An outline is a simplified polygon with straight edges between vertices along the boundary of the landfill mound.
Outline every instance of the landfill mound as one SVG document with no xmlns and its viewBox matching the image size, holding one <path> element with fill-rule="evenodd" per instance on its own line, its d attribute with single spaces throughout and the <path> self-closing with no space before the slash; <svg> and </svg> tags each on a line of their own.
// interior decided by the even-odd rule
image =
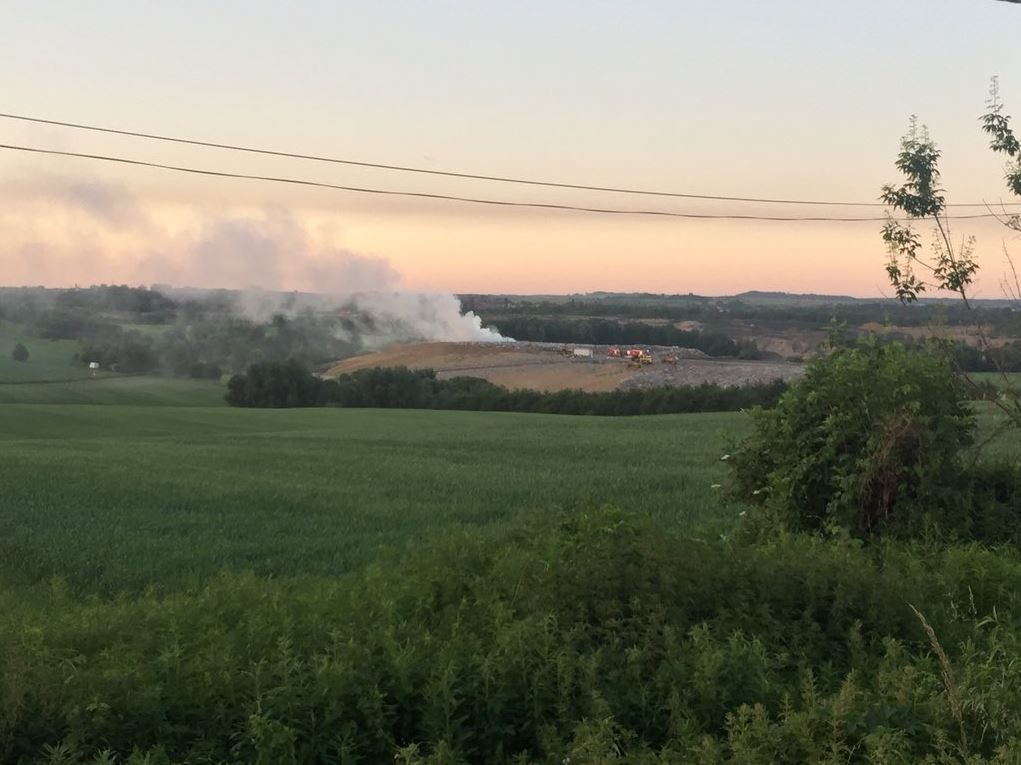
<svg viewBox="0 0 1021 765">
<path fill-rule="evenodd" d="M 796 377 L 802 373 L 801 365 L 792 363 L 727 360 L 712 358 L 695 349 L 659 346 L 642 346 L 637 348 L 648 356 L 645 362 L 628 359 L 626 346 L 524 342 L 485 343 L 481 342 L 431 342 L 398 345 L 379 351 L 342 360 L 329 369 L 325 376 L 334 377 L 367 368 L 404 366 L 414 369 L 434 369 L 440 379 L 462 376 L 478 377 L 511 389 L 607 391 L 617 389 L 696 385 L 707 382 L 727 387 Z"/>
</svg>

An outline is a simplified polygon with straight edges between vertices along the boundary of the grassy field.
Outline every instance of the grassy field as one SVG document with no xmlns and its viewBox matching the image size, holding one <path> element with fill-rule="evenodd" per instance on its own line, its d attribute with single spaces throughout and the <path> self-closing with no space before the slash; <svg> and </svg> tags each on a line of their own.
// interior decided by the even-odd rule
<svg viewBox="0 0 1021 765">
<path fill-rule="evenodd" d="M 685 527 L 716 533 L 732 525 L 710 485 L 722 480 L 725 465 L 720 460 L 729 438 L 741 432 L 745 419 L 736 413 L 617 419 L 484 413 L 354 410 L 258 410 L 39 404 L 0 406 L 0 521 L 8 531 L 0 540 L 2 579 L 10 583 L 43 582 L 57 575 L 82 592 L 193 584 L 223 570 L 251 569 L 259 574 L 340 573 L 367 562 L 384 546 L 404 545 L 457 525 L 499 527 L 525 514 L 607 504 L 672 519 Z"/>
<path fill-rule="evenodd" d="M 225 387 L 217 382 L 171 378 L 149 377 L 107 377 L 102 378 L 32 384 L 0 383 L 0 404 L 105 404 L 163 406 L 226 406 L 224 399 Z"/>
<path fill-rule="evenodd" d="M 204 581 L 221 570 L 251 570 L 259 574 L 335 574 L 358 568 L 386 548 L 400 547 L 461 525 L 501 531 L 527 516 L 611 504 L 627 511 L 648 513 L 696 534 L 715 536 L 731 529 L 738 508 L 723 505 L 714 486 L 727 474 L 720 458 L 749 425 L 747 416 L 735 413 L 618 418 L 399 410 L 249 410 L 223 406 L 223 386 L 212 382 L 137 377 L 32 385 L 0 385 L 0 522 L 11 531 L 0 537 L 0 582 L 30 584 L 61 576 L 79 592 L 109 592 L 155 585 L 171 589 Z M 991 453 L 1008 456 L 1019 452 L 1016 434 L 1008 434 L 988 446 Z M 991 405 L 979 404 L 980 431 L 989 433 L 999 420 Z"/>
</svg>

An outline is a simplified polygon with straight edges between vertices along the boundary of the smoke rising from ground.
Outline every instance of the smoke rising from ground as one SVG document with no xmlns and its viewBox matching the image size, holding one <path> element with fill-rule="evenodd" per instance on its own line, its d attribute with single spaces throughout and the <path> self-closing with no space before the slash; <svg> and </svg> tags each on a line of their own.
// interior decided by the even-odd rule
<svg viewBox="0 0 1021 765">
<path fill-rule="evenodd" d="M 383 257 L 354 252 L 313 233 L 294 213 L 277 208 L 242 213 L 186 210 L 160 217 L 127 188 L 94 178 L 68 179 L 50 175 L 28 174 L 5 181 L 0 204 L 0 223 L 6 235 L 0 245 L 0 259 L 5 265 L 2 282 L 11 284 L 64 286 L 99 283 L 151 284 L 240 290 L 235 300 L 239 314 L 256 321 L 266 321 L 274 314 L 295 315 L 302 311 L 334 312 L 343 318 L 341 330 L 373 347 L 412 340 L 499 341 L 500 334 L 482 327 L 480 319 L 471 313 L 462 316 L 459 302 L 453 295 L 412 293 L 400 290 L 401 274 Z"/>
</svg>

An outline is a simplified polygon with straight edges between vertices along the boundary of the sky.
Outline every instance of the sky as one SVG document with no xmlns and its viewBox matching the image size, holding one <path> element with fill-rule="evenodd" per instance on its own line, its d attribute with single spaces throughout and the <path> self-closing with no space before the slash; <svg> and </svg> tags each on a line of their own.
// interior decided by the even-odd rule
<svg viewBox="0 0 1021 765">
<path fill-rule="evenodd" d="M 0 112 L 281 150 L 457 172 L 717 195 L 875 202 L 882 184 L 899 180 L 892 163 L 911 114 L 917 114 L 941 149 L 944 184 L 951 202 L 1006 201 L 1002 159 L 990 152 L 979 126 L 991 76 L 998 75 L 1006 110 L 1021 117 L 1021 6 L 992 0 L 900 0 L 896 2 L 596 0 L 305 2 L 49 2 L 4 0 L 0 42 Z M 342 291 L 381 288 L 451 292 L 571 293 L 600 290 L 729 295 L 751 289 L 875 296 L 889 293 L 878 223 L 781 223 L 689 220 L 487 207 L 207 177 L 0 150 L 0 283 L 57 286 L 105 282 Z M 882 215 L 879 208 L 817 208 L 650 198 L 499 184 L 238 154 L 0 119 L 0 143 L 111 155 L 232 172 L 284 176 L 335 184 L 524 201 L 700 213 Z M 960 221 L 954 235 L 975 235 L 982 297 L 999 297 L 1005 244 L 1021 257 L 1021 243 L 995 222 Z"/>
</svg>

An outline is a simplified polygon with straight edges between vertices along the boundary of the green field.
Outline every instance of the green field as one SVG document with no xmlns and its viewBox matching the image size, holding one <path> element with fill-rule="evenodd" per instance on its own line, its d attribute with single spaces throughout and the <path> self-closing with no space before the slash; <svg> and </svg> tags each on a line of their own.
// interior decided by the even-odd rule
<svg viewBox="0 0 1021 765">
<path fill-rule="evenodd" d="M 341 409 L 255 410 L 225 407 L 219 383 L 138 377 L 37 385 L 0 385 L 0 518 L 9 532 L 0 537 L 0 582 L 30 584 L 61 577 L 78 592 L 109 592 L 155 585 L 165 589 L 198 584 L 221 571 L 250 570 L 259 574 L 338 574 L 362 566 L 386 549 L 401 548 L 457 527 L 475 527 L 500 532 L 527 517 L 608 505 L 647 515 L 694 534 L 714 537 L 731 529 L 739 509 L 721 502 L 717 487 L 727 474 L 721 457 L 750 424 L 746 414 L 728 413 L 623 418 L 434 411 Z M 1018 436 L 1009 433 L 989 446 L 990 453 L 1009 456 L 1018 452 Z M 980 432 L 991 432 L 999 418 L 990 404 L 979 405 Z"/>
<path fill-rule="evenodd" d="M 9 531 L 0 540 L 5 582 L 32 583 L 60 576 L 78 591 L 107 591 L 200 582 L 221 570 L 249 569 L 261 574 L 305 573 L 336 574 L 366 563 L 384 546 L 401 546 L 455 526 L 499 527 L 524 515 L 612 503 L 626 510 L 647 512 L 689 529 L 718 533 L 732 524 L 711 485 L 723 479 L 726 440 L 742 430 L 742 415 L 716 414 L 638 418 L 597 418 L 483 413 L 355 410 L 258 410 L 122 406 L 0 405 L 0 517 Z"/>
<path fill-rule="evenodd" d="M 0 404 L 104 404 L 163 406 L 226 406 L 223 398 L 225 390 L 224 386 L 214 381 L 193 380 L 155 377 L 112 376 L 69 381 L 48 382 L 36 384 L 0 383 Z"/>
</svg>

